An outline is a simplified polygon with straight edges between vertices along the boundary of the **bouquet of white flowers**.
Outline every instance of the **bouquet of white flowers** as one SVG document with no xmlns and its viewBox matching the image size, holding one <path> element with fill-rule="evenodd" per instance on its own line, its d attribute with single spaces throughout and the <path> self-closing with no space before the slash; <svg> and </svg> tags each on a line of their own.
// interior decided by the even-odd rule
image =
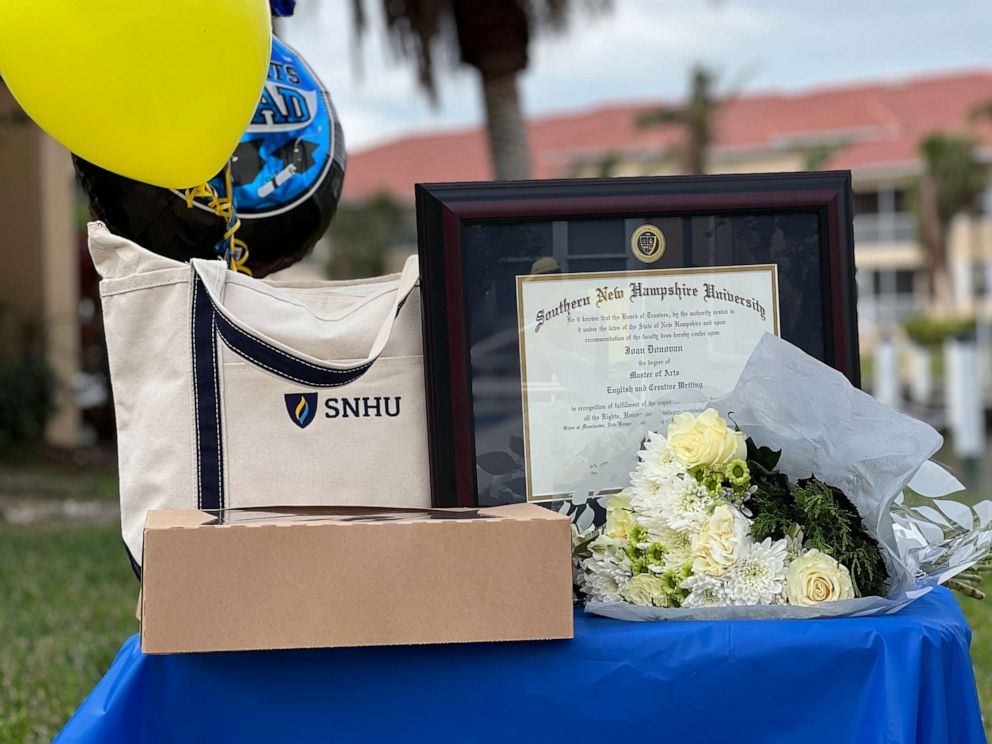
<svg viewBox="0 0 992 744">
<path fill-rule="evenodd" d="M 865 532 L 858 511 L 841 491 L 811 477 L 794 483 L 775 469 L 781 453 L 758 447 L 743 432 L 732 429 L 716 410 L 709 408 L 697 416 L 683 412 L 670 422 L 666 435 L 649 434 L 630 488 L 606 502 L 607 519 L 602 531 L 577 546 L 580 585 L 590 600 L 662 607 L 705 607 L 729 605 L 809 604 L 885 593 L 886 571 L 878 543 Z"/>
<path fill-rule="evenodd" d="M 606 501 L 606 522 L 600 529 L 577 531 L 575 538 L 576 581 L 592 612 L 629 619 L 733 617 L 804 617 L 891 612 L 982 558 L 992 543 L 992 510 L 986 502 L 974 509 L 944 498 L 913 506 L 901 499 L 902 491 L 926 463 L 913 485 L 927 496 L 943 496 L 962 487 L 954 478 L 927 461 L 942 441 L 932 428 L 888 409 L 849 384 L 841 375 L 779 339 L 767 335 L 753 354 L 733 393 L 697 414 L 681 413 L 668 423 L 665 433 L 648 433 L 629 486 Z"/>
</svg>

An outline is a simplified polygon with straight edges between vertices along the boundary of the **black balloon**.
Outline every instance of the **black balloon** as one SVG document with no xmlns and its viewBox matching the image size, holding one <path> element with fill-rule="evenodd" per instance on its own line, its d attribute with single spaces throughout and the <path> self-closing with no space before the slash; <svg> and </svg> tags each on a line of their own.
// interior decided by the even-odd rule
<svg viewBox="0 0 992 744">
<path fill-rule="evenodd" d="M 236 235 L 248 248 L 247 266 L 255 276 L 263 276 L 290 265 L 307 255 L 328 227 L 340 197 L 346 162 L 343 133 L 328 93 L 298 53 L 274 37 L 270 70 L 258 109 L 231 160 L 234 201 L 242 224 Z M 153 251 L 176 260 L 222 256 L 225 222 L 200 200 L 190 209 L 183 192 L 156 187 L 117 175 L 75 156 L 73 160 L 81 187 L 89 196 L 92 214 L 114 232 Z M 225 192 L 223 173 L 210 182 L 222 196 Z"/>
</svg>

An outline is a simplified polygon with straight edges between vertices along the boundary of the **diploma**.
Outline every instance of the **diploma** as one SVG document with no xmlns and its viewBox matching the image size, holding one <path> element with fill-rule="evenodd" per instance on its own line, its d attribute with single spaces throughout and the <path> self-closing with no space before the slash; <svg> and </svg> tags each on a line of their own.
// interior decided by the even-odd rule
<svg viewBox="0 0 992 744">
<path fill-rule="evenodd" d="M 660 430 L 678 412 L 700 409 L 707 400 L 731 391 L 750 354 L 764 333 L 779 334 L 777 271 L 774 265 L 520 276 L 516 280 L 527 493 L 528 501 L 579 500 L 615 493 L 624 487 L 637 463 L 637 453 L 647 432 Z"/>
</svg>

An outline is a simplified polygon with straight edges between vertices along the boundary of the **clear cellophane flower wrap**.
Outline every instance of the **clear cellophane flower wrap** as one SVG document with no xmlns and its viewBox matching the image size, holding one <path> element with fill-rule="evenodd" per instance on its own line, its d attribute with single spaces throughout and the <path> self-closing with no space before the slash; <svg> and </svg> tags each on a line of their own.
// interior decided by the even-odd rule
<svg viewBox="0 0 992 744">
<path fill-rule="evenodd" d="M 889 576 L 888 594 L 803 606 L 783 605 L 676 608 L 643 607 L 624 603 L 587 603 L 587 612 L 628 620 L 809 618 L 890 614 L 983 559 L 992 545 L 992 502 L 967 505 L 960 481 L 928 458 L 940 449 L 943 437 L 929 425 L 891 409 L 850 384 L 842 374 L 775 336 L 765 335 L 751 355 L 733 391 L 709 404 L 751 437 L 757 445 L 783 451 L 778 468 L 794 480 L 812 475 L 844 491 L 859 511 L 867 529 L 881 544 Z"/>
</svg>

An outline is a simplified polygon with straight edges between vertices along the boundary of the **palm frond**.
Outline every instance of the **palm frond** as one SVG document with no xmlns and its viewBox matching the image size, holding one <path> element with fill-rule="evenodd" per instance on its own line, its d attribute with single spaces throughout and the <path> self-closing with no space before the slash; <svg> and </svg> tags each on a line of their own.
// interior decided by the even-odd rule
<svg viewBox="0 0 992 744">
<path fill-rule="evenodd" d="M 636 117 L 635 122 L 635 127 L 640 130 L 652 128 L 672 124 L 684 124 L 686 121 L 686 111 L 681 108 L 661 108 L 643 112 Z"/>
<path fill-rule="evenodd" d="M 435 73 L 439 56 L 462 61 L 477 67 L 479 58 L 490 62 L 501 55 L 494 54 L 494 46 L 506 46 L 506 60 L 501 63 L 508 67 L 526 67 L 526 49 L 531 31 L 564 31 L 578 11 L 590 14 L 609 12 L 614 0 L 512 0 L 512 7 L 499 8 L 501 4 L 485 0 L 381 0 L 386 35 L 397 57 L 415 64 L 418 82 L 433 102 L 437 100 Z M 352 18 L 355 35 L 359 43 L 368 31 L 369 17 L 365 3 L 370 0 L 352 0 Z M 524 14 L 518 23 L 513 19 L 523 10 Z"/>
<path fill-rule="evenodd" d="M 975 105 L 970 112 L 970 119 L 973 121 L 978 121 L 984 119 L 992 120 L 992 100 L 988 100 Z"/>
<path fill-rule="evenodd" d="M 561 32 L 567 29 L 576 12 L 581 12 L 593 16 L 611 11 L 613 7 L 613 0 L 527 0 L 528 12 L 536 32 L 546 31 Z"/>
</svg>

